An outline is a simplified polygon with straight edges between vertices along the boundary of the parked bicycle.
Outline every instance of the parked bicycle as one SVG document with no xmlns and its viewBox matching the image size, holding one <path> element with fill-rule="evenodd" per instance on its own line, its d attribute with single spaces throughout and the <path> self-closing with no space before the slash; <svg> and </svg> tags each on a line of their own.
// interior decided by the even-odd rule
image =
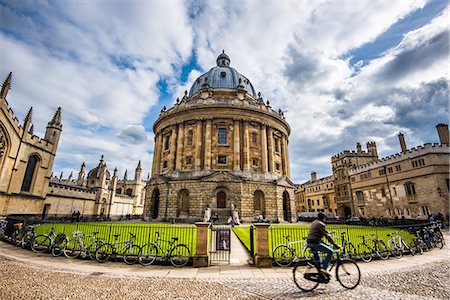
<svg viewBox="0 0 450 300">
<path fill-rule="evenodd" d="M 178 238 L 173 236 L 171 240 L 165 240 L 159 237 L 165 233 L 156 232 L 156 240 L 152 243 L 145 244 L 140 250 L 139 257 L 139 262 L 145 266 L 150 265 L 155 262 L 156 258 L 162 255 L 162 258 L 169 261 L 176 267 L 181 267 L 185 266 L 188 262 L 190 257 L 190 251 L 188 247 L 184 244 L 178 244 Z M 163 247 L 163 244 L 159 242 L 162 242 L 168 245 L 168 247 Z"/>
<path fill-rule="evenodd" d="M 293 278 L 295 283 L 302 291 L 309 292 L 314 290 L 321 283 L 326 284 L 330 282 L 331 276 L 320 271 L 320 262 L 316 262 L 315 255 L 316 250 L 311 250 L 313 254 L 312 256 L 298 261 L 293 269 Z M 335 259 L 330 262 L 330 272 L 335 266 L 335 275 L 337 280 L 344 288 L 353 289 L 359 284 L 361 277 L 360 269 L 356 262 L 350 259 L 343 259 L 339 249 L 334 255 Z"/>
<path fill-rule="evenodd" d="M 357 255 L 356 247 L 352 244 L 354 243 L 351 242 L 346 238 L 347 232 L 343 231 L 344 232 L 340 232 L 340 236 L 336 236 L 336 238 L 340 240 L 340 243 L 342 247 L 342 251 L 340 253 L 341 257 L 344 258 L 351 258 Z"/>
<path fill-rule="evenodd" d="M 88 257 L 91 259 L 95 259 L 95 254 L 97 249 L 101 247 L 104 243 L 104 241 L 96 237 L 99 232 L 93 232 L 92 235 L 87 235 L 80 231 L 75 231 L 72 233 L 72 237 L 64 247 L 63 250 L 64 254 L 67 258 Z M 87 241 L 87 243 L 84 242 Z"/>
<path fill-rule="evenodd" d="M 416 251 L 415 247 L 410 247 L 405 240 L 401 237 L 400 232 L 400 230 L 395 231 L 397 232 L 390 233 L 386 235 L 391 238 L 387 241 L 387 246 L 390 251 L 393 255 L 393 256 L 397 258 L 401 258 L 402 256 L 404 251 L 407 251 L 414 255 Z"/>
<path fill-rule="evenodd" d="M 130 240 L 120 241 L 118 239 L 120 235 L 118 234 L 114 235 L 115 240 L 113 244 L 107 243 L 103 244 L 96 250 L 95 255 L 96 260 L 101 263 L 105 262 L 112 257 L 117 257 L 117 255 L 121 255 L 125 263 L 130 265 L 136 263 L 138 260 L 140 251 L 140 247 L 134 243 L 136 237 L 137 236 L 130 232 Z"/>
<path fill-rule="evenodd" d="M 283 237 L 287 240 L 287 244 L 280 244 L 275 247 L 272 253 L 272 257 L 276 264 L 281 267 L 287 267 L 291 265 L 293 261 L 294 261 L 301 257 L 304 257 L 310 254 L 309 248 L 307 247 L 306 238 L 302 240 L 296 241 L 290 241 L 290 237 L 291 236 L 287 235 Z"/>
<path fill-rule="evenodd" d="M 370 245 L 364 235 L 360 236 L 363 240 L 358 246 L 358 253 L 361 259 L 366 262 L 370 262 L 371 261 L 373 257 L 373 253 L 374 253 L 379 257 L 384 260 L 388 259 L 389 257 L 389 252 L 383 240 L 375 237 L 375 234 L 371 234 L 372 238 L 368 240 L 370 240 L 371 241 L 373 246 Z"/>
<path fill-rule="evenodd" d="M 26 248 L 31 245 L 32 240 L 35 236 L 35 226 L 29 225 L 24 225 L 20 226 L 13 232 L 12 237 L 12 243 L 16 246 L 21 246 L 22 248 Z"/>
<path fill-rule="evenodd" d="M 39 253 L 44 253 L 42 252 L 50 251 L 53 256 L 60 256 L 63 252 L 63 245 L 68 242 L 68 237 L 62 233 L 56 234 L 56 230 L 55 227 L 52 227 L 49 234 L 44 234 L 38 235 L 34 237 L 31 243 L 31 247 L 32 251 Z"/>
</svg>

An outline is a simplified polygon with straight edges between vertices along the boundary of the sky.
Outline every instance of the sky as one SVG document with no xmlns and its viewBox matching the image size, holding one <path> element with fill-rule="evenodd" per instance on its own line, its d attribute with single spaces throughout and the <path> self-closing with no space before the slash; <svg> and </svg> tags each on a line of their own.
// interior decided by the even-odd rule
<svg viewBox="0 0 450 300">
<path fill-rule="evenodd" d="M 275 110 L 282 109 L 291 127 L 289 150 L 292 180 L 297 184 L 309 180 L 311 171 L 316 171 L 319 178 L 331 175 L 331 156 L 346 150 L 354 150 L 358 141 L 365 147 L 368 140 L 377 142 L 379 156 L 384 157 L 401 151 L 396 134 L 403 132 L 408 148 L 423 144 L 439 142 L 435 126 L 439 123 L 449 123 L 449 2 L 444 0 L 332 1 L 139 1 L 131 0 L 89 1 L 0 0 L 0 78 L 13 73 L 12 87 L 6 100 L 21 122 L 32 105 L 34 133 L 43 138 L 46 126 L 59 105 L 62 109 L 63 130 L 53 169 L 56 175 L 63 171 L 66 178 L 71 171 L 75 177 L 84 161 L 89 169 L 96 166 L 102 154 L 109 169 L 118 168 L 120 177 L 128 168 L 128 179 L 141 159 L 144 180 L 151 169 L 154 140 L 152 127 L 163 106 L 171 107 L 177 97 L 182 97 L 198 76 L 215 66 L 216 57 L 224 50 L 231 58 L 231 66 L 248 78 Z"/>
</svg>

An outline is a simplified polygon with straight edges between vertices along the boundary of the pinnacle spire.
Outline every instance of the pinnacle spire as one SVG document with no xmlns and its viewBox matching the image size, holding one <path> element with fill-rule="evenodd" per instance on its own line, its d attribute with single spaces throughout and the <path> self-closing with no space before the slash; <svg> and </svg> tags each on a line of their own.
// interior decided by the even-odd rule
<svg viewBox="0 0 450 300">
<path fill-rule="evenodd" d="M 126 168 L 124 175 L 124 182 L 128 181 L 127 180 L 127 170 Z"/>
<path fill-rule="evenodd" d="M 32 124 L 28 132 L 29 132 L 29 134 L 33 135 L 34 133 L 34 124 Z"/>
<path fill-rule="evenodd" d="M 3 83 L 2 86 L 0 94 L 0 98 L 5 99 L 11 86 L 12 72 L 10 72 Z"/>
<path fill-rule="evenodd" d="M 141 161 L 139 160 L 136 170 L 137 171 L 142 171 L 141 165 Z"/>
<path fill-rule="evenodd" d="M 28 123 L 27 122 L 31 123 L 32 119 L 32 113 L 33 107 L 30 107 L 30 108 L 24 120 L 24 123 Z"/>
<path fill-rule="evenodd" d="M 61 125 L 61 107 L 58 107 L 52 119 L 49 124 L 57 125 Z"/>
</svg>

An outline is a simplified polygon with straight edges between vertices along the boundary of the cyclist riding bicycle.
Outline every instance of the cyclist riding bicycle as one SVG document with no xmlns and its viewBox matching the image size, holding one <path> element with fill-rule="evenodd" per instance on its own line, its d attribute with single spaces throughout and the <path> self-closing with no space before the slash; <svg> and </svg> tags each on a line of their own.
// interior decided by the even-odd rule
<svg viewBox="0 0 450 300">
<path fill-rule="evenodd" d="M 320 272 L 324 273 L 329 276 L 331 275 L 327 270 L 329 264 L 335 251 L 326 244 L 322 242 L 322 238 L 326 237 L 329 242 L 336 248 L 340 249 L 342 247 L 335 243 L 332 238 L 329 234 L 326 228 L 324 221 L 326 217 L 324 213 L 319 213 L 317 219 L 311 223 L 309 233 L 307 239 L 307 246 L 315 251 L 313 251 L 316 262 L 320 263 Z M 320 257 L 319 252 L 325 253 L 327 254 L 326 258 L 322 262 Z"/>
</svg>

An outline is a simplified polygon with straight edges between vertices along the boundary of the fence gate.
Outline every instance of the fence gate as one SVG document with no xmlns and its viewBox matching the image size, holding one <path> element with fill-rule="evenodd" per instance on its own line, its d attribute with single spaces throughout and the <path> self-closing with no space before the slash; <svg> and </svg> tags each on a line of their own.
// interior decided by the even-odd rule
<svg viewBox="0 0 450 300">
<path fill-rule="evenodd" d="M 230 264 L 230 245 L 231 247 L 230 236 L 231 232 L 230 226 L 226 225 L 211 225 L 210 248 L 210 258 L 211 264 L 219 263 L 223 263 Z"/>
</svg>

